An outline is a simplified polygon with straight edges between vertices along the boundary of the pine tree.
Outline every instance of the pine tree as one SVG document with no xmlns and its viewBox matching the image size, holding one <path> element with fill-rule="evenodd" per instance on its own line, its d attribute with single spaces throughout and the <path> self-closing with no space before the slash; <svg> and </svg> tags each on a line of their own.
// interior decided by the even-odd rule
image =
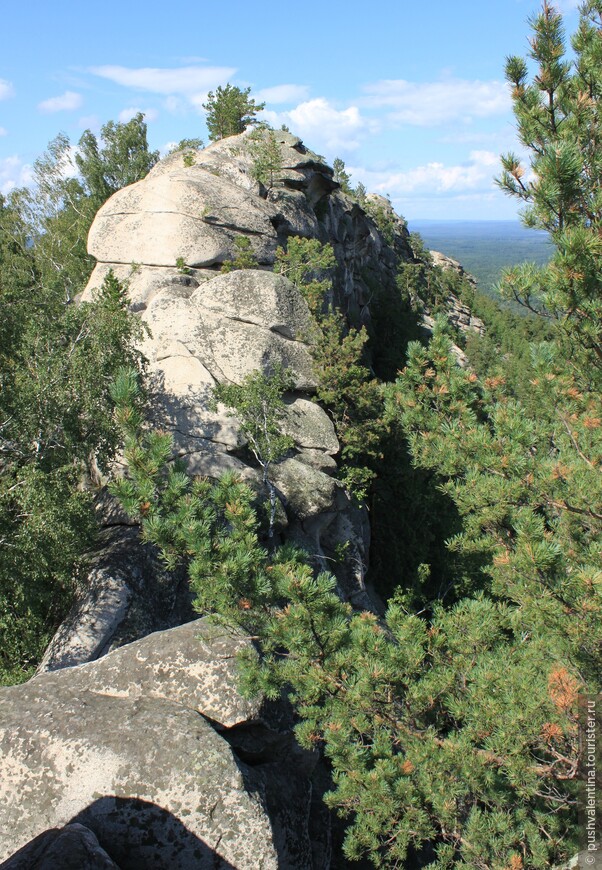
<svg viewBox="0 0 602 870">
<path fill-rule="evenodd" d="M 386 428 L 383 419 L 383 401 L 379 383 L 372 375 L 364 360 L 367 332 L 364 327 L 359 330 L 347 326 L 344 316 L 333 304 L 332 275 L 336 262 L 331 245 L 321 245 L 318 240 L 292 237 L 288 240 L 287 251 L 277 248 L 275 270 L 287 276 L 305 297 L 314 321 L 314 330 L 310 337 L 314 372 L 317 380 L 317 397 L 325 406 L 333 421 L 341 445 L 339 477 L 348 489 L 358 500 L 364 498 L 375 475 L 375 468 L 382 455 L 381 447 Z"/>
<path fill-rule="evenodd" d="M 346 170 L 344 161 L 340 157 L 335 157 L 333 163 L 334 180 L 340 185 L 343 192 L 349 195 L 353 195 L 354 191 L 351 185 L 351 178 L 349 174 Z"/>
<path fill-rule="evenodd" d="M 223 138 L 241 133 L 250 125 L 256 123 L 256 115 L 265 108 L 265 103 L 257 103 L 250 97 L 251 87 L 241 89 L 228 83 L 225 87 L 218 86 L 215 92 L 209 92 L 207 100 L 203 107 L 207 113 L 206 122 L 210 141 L 215 141 Z"/>
<path fill-rule="evenodd" d="M 268 193 L 274 186 L 276 178 L 283 168 L 283 160 L 280 146 L 272 129 L 262 124 L 251 136 L 251 142 L 249 150 L 253 160 L 251 171 L 252 176 L 266 188 Z"/>
<path fill-rule="evenodd" d="M 548 2 L 544 2 L 542 12 L 533 19 L 530 57 L 537 65 L 537 73 L 529 83 L 527 61 L 511 56 L 506 63 L 506 75 L 511 87 L 520 140 L 530 153 L 530 174 L 513 153 L 502 158 L 503 172 L 498 182 L 502 188 L 524 203 L 523 218 L 526 225 L 549 231 L 556 250 L 552 262 L 542 270 L 529 266 L 509 271 L 503 279 L 502 291 L 538 312 L 546 312 L 556 319 L 572 353 L 579 349 L 583 366 L 602 368 L 602 315 L 600 291 L 602 252 L 602 164 L 600 104 L 602 93 L 602 3 L 598 0 L 588 0 L 581 6 L 579 27 L 572 40 L 575 56 L 573 61 L 566 56 L 562 17 Z"/>
<path fill-rule="evenodd" d="M 371 613 L 355 613 L 335 595 L 335 580 L 327 574 L 314 575 L 303 554 L 286 548 L 269 553 L 258 544 L 258 526 L 248 490 L 229 476 L 214 484 L 188 478 L 166 461 L 171 449 L 169 437 L 158 433 L 140 434 L 140 421 L 131 405 L 131 383 L 114 393 L 125 429 L 129 477 L 114 485 L 129 511 L 141 519 L 145 539 L 159 545 L 169 567 L 186 558 L 199 609 L 246 630 L 256 638 L 261 655 L 249 650 L 241 661 L 244 690 L 276 698 L 286 688 L 300 715 L 297 737 L 304 746 L 323 749 L 333 769 L 333 785 L 326 802 L 349 821 L 344 851 L 349 860 L 367 856 L 375 866 L 399 867 L 409 860 L 434 868 L 465 866 L 542 868 L 574 851 L 574 791 L 578 752 L 576 709 L 580 677 L 573 653 L 587 633 L 577 623 L 567 638 L 564 631 L 571 618 L 547 595 L 539 622 L 526 627 L 543 595 L 534 601 L 479 594 L 450 608 L 435 607 L 428 620 L 408 613 L 394 599 L 383 622 Z M 441 366 L 441 379 L 434 378 L 429 398 L 448 395 L 439 388 L 450 375 L 464 405 L 475 386 L 469 375 L 459 381 L 441 344 L 434 362 Z M 555 554 L 538 549 L 526 527 L 521 561 L 532 561 L 532 576 L 552 563 Z M 579 603 L 581 583 L 574 583 L 573 604 Z M 587 629 L 594 627 L 595 613 L 590 613 Z M 471 411 L 462 416 L 470 424 Z"/>
</svg>

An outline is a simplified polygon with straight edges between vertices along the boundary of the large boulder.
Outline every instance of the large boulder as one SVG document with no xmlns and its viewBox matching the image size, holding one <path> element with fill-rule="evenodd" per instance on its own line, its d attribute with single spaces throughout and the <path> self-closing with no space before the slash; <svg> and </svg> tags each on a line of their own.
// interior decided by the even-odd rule
<svg viewBox="0 0 602 870">
<path fill-rule="evenodd" d="M 311 774 L 316 758 L 296 748 L 284 710 L 271 713 L 260 700 L 244 700 L 236 689 L 236 655 L 249 641 L 203 619 L 166 632 L 151 635 L 89 664 L 40 675 L 24 685 L 0 690 L 0 862 L 48 832 L 70 826 L 81 838 L 83 825 L 118 867 L 194 870 L 201 868 L 315 868 L 328 866 L 328 855 L 314 856 L 310 839 L 312 807 Z"/>
<path fill-rule="evenodd" d="M 240 383 L 253 370 L 268 370 L 278 365 L 291 369 L 298 390 L 312 390 L 315 386 L 310 355 L 307 343 L 310 327 L 309 311 L 301 294 L 287 279 L 275 274 L 258 270 L 244 270 L 217 277 L 201 285 L 190 293 L 183 288 L 171 286 L 153 298 L 143 316 L 151 332 L 143 348 L 152 363 L 161 362 L 161 369 L 172 355 L 185 358 L 184 349 L 203 364 L 203 368 L 215 381 Z"/>
<path fill-rule="evenodd" d="M 249 193 L 233 183 L 198 166 L 190 168 L 177 168 L 168 174 L 154 175 L 118 191 L 101 207 L 90 231 L 89 252 L 99 261 L 125 264 L 140 263 L 158 266 L 175 266 L 180 257 L 187 265 L 207 268 L 236 257 L 235 236 L 243 234 L 251 237 L 254 252 L 259 261 L 270 261 L 276 246 L 276 234 L 272 223 L 277 210 L 264 200 Z"/>
</svg>

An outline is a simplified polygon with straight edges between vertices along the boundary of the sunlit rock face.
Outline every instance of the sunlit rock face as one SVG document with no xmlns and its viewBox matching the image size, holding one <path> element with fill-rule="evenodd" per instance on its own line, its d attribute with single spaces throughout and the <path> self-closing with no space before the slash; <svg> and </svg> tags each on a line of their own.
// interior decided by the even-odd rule
<svg viewBox="0 0 602 870">
<path fill-rule="evenodd" d="M 365 510 L 353 504 L 335 478 L 339 446 L 330 417 L 313 399 L 315 383 L 311 357 L 312 320 L 301 292 L 287 278 L 272 271 L 276 252 L 294 234 L 332 244 L 337 263 L 332 298 L 355 326 L 370 324 L 373 287 L 394 288 L 397 261 L 411 257 L 405 223 L 391 212 L 392 239 L 386 242 L 372 219 L 333 181 L 332 170 L 290 133 L 277 132 L 283 165 L 269 190 L 252 178 L 253 148 L 249 133 L 216 142 L 190 159 L 177 152 L 156 165 L 145 179 L 118 192 L 101 207 L 89 234 L 89 250 L 98 261 L 82 299 L 90 299 L 110 269 L 127 284 L 131 305 L 149 329 L 142 346 L 150 374 L 152 424 L 172 433 L 175 453 L 193 474 L 215 477 L 232 469 L 252 486 L 260 487 L 260 476 L 252 456 L 245 450 L 238 421 L 222 406 L 211 405 L 212 389 L 219 383 L 241 383 L 250 372 L 285 367 L 293 374 L 294 390 L 287 395 L 284 428 L 296 444 L 273 473 L 279 496 L 278 533 L 304 547 L 321 566 L 336 570 L 341 595 L 361 607 L 373 607 L 363 581 L 368 562 L 370 533 Z M 50 669 L 84 661 L 151 630 L 164 628 L 186 617 L 182 600 L 168 623 L 157 614 L 141 614 L 140 576 L 128 580 L 131 569 L 106 571 L 106 559 L 110 557 L 110 540 L 99 563 L 93 565 L 92 580 L 103 574 L 105 587 L 114 590 L 100 620 L 94 619 L 94 603 L 98 598 L 97 582 L 92 603 L 84 597 L 46 654 L 43 668 Z M 240 237 L 246 237 L 255 267 L 222 274 L 221 265 L 238 257 Z M 344 543 L 347 558 L 333 560 Z M 379 207 L 391 209 L 385 199 L 377 198 Z M 77 638 L 71 651 L 69 637 Z"/>
<path fill-rule="evenodd" d="M 127 868 L 153 867 L 162 870 L 293 868 L 327 868 L 328 854 L 317 857 L 310 838 L 313 810 L 310 778 L 317 758 L 297 748 L 286 717 L 267 708 L 260 699 L 250 702 L 238 694 L 236 654 L 250 641 L 201 619 L 125 646 L 95 662 L 40 675 L 23 685 L 0 690 L 0 863 L 13 870 L 32 867 Z"/>
</svg>

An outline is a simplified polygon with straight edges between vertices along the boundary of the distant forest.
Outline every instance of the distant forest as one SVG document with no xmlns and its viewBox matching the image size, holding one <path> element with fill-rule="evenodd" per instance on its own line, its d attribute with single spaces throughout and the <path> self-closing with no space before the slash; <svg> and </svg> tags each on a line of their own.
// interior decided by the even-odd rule
<svg viewBox="0 0 602 870">
<path fill-rule="evenodd" d="M 525 261 L 534 262 L 538 265 L 546 265 L 554 251 L 548 235 L 545 231 L 524 228 L 518 221 L 499 220 L 483 221 L 460 221 L 417 220 L 410 222 L 409 229 L 421 235 L 427 248 L 439 251 L 459 261 L 465 269 L 477 279 L 480 289 L 486 294 L 499 298 L 494 289 L 500 277 L 501 270 Z"/>
</svg>

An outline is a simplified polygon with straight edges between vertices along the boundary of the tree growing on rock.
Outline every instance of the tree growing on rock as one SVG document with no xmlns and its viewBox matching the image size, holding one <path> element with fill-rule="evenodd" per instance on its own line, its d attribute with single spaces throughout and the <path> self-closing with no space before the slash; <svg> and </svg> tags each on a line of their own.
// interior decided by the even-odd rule
<svg viewBox="0 0 602 870">
<path fill-rule="evenodd" d="M 159 159 L 159 151 L 149 151 L 147 136 L 147 126 L 144 120 L 144 114 L 139 112 L 129 121 L 125 123 L 108 122 L 102 126 L 99 140 L 90 130 L 86 130 L 79 141 L 75 157 L 75 162 L 80 172 L 86 189 L 95 202 L 97 208 L 116 191 L 145 177 Z"/>
<path fill-rule="evenodd" d="M 248 236 L 242 235 L 237 235 L 234 239 L 233 243 L 236 250 L 236 255 L 234 259 L 224 261 L 221 267 L 220 271 L 225 274 L 237 270 L 253 269 L 258 267 L 257 259 L 252 249 L 251 242 Z"/>
<path fill-rule="evenodd" d="M 255 494 L 233 473 L 226 473 L 217 481 L 189 477 L 179 464 L 170 461 L 173 449 L 172 438 L 168 433 L 144 430 L 137 405 L 139 393 L 138 379 L 134 371 L 123 370 L 116 378 L 112 391 L 125 441 L 124 451 L 128 466 L 127 477 L 114 480 L 110 489 L 121 501 L 126 511 L 141 522 L 143 540 L 157 546 L 168 569 L 185 560 L 195 597 L 194 606 L 200 612 L 213 614 L 256 635 L 261 629 L 278 595 L 275 586 L 280 572 L 292 571 L 299 558 L 290 548 L 272 552 L 270 562 L 267 551 L 259 542 L 259 521 L 253 505 Z M 272 379 L 258 372 L 250 374 L 242 385 L 227 385 L 216 391 L 216 395 L 234 410 L 241 421 L 243 433 L 264 472 L 264 479 L 270 487 L 269 467 L 292 443 L 281 434 L 278 421 L 282 405 L 282 389 L 289 386 L 287 372 L 280 371 Z"/>
<path fill-rule="evenodd" d="M 210 141 L 214 141 L 244 132 L 247 126 L 257 123 L 256 115 L 265 108 L 265 103 L 257 103 L 250 97 L 251 87 L 243 89 L 228 83 L 225 87 L 218 86 L 215 92 L 209 92 L 207 102 L 202 105 L 207 113 L 206 121 Z"/>
<path fill-rule="evenodd" d="M 351 176 L 346 170 L 344 161 L 336 156 L 333 162 L 334 181 L 340 184 L 341 188 L 346 194 L 353 195 L 354 192 L 351 183 Z"/>
<path fill-rule="evenodd" d="M 283 456 L 294 444 L 292 438 L 283 434 L 281 425 L 284 414 L 283 394 L 294 389 L 294 382 L 290 372 L 276 366 L 271 373 L 253 372 L 246 376 L 241 384 L 218 384 L 214 390 L 215 399 L 223 403 L 231 409 L 231 415 L 239 419 L 241 426 L 241 433 L 262 470 L 263 482 L 269 494 L 270 507 L 268 536 L 272 538 L 276 512 L 277 499 L 275 487 L 270 477 L 270 466 Z"/>
<path fill-rule="evenodd" d="M 365 364 L 364 351 L 368 336 L 364 327 L 359 330 L 347 327 L 344 315 L 332 303 L 332 275 L 336 262 L 331 245 L 322 245 L 318 240 L 292 237 L 288 241 L 287 250 L 278 247 L 276 253 L 275 271 L 287 276 L 298 288 L 306 299 L 315 324 L 311 350 L 317 382 L 317 396 L 325 405 L 333 421 L 341 446 L 341 461 L 340 478 L 351 493 L 359 500 L 364 499 L 375 474 L 374 466 L 381 457 L 382 440 L 385 432 L 382 416 L 383 404 L 380 386 Z"/>
<path fill-rule="evenodd" d="M 252 176 L 270 191 L 274 185 L 276 176 L 281 172 L 283 165 L 281 150 L 274 131 L 267 126 L 263 126 L 252 133 L 252 143 L 250 147 L 250 152 L 253 159 L 251 170 Z"/>
</svg>

